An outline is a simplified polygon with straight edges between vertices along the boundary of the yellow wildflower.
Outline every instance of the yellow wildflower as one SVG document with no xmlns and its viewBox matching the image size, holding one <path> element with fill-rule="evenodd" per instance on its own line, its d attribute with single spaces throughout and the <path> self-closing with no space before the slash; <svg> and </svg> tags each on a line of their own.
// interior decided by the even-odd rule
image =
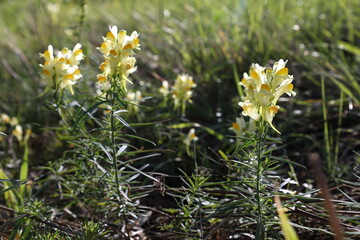
<svg viewBox="0 0 360 240">
<path fill-rule="evenodd" d="M 21 142 L 23 138 L 23 130 L 21 126 L 20 125 L 16 125 L 16 126 L 12 133 L 17 139 L 20 143 Z"/>
<path fill-rule="evenodd" d="M 237 138 L 237 142 L 240 143 L 241 141 L 241 137 L 245 136 L 246 133 L 254 133 L 256 128 L 255 123 L 255 122 L 251 117 L 248 123 L 246 123 L 243 117 L 239 118 L 237 117 L 235 122 L 232 123 L 232 127 L 229 128 L 229 130 L 231 130 L 235 133 Z"/>
<path fill-rule="evenodd" d="M 52 45 L 49 45 L 47 50 L 40 55 L 44 60 L 44 64 L 39 64 L 42 69 L 41 74 L 42 79 L 46 82 L 46 88 L 43 94 L 51 90 L 60 91 L 60 95 L 66 87 L 69 90 L 71 94 L 75 94 L 73 90 L 72 85 L 76 84 L 77 80 L 82 77 L 78 66 L 80 62 L 84 57 L 81 48 L 81 44 L 77 43 L 72 50 L 65 48 L 58 52 L 55 57 Z"/>
<path fill-rule="evenodd" d="M 195 129 L 193 128 L 191 128 L 187 136 L 184 140 L 185 141 L 183 141 L 188 148 L 189 146 L 190 148 L 191 142 L 195 141 L 194 142 L 198 140 L 198 138 L 195 134 Z"/>
<path fill-rule="evenodd" d="M 177 108 L 181 107 L 182 111 L 184 115 L 186 102 L 191 102 L 192 93 L 191 89 L 196 87 L 196 85 L 194 82 L 192 77 L 187 74 L 179 74 L 176 79 L 174 84 L 172 88 L 172 96 L 174 100 L 174 107 Z"/>
<path fill-rule="evenodd" d="M 10 118 L 7 114 L 3 113 L 1 115 L 1 119 L 2 123 L 7 124 L 11 123 L 10 122 Z"/>
<path fill-rule="evenodd" d="M 249 101 L 251 100 L 247 100 L 244 102 L 239 102 L 239 104 L 243 109 L 242 115 L 243 114 L 245 116 L 249 116 L 256 121 L 258 121 L 260 117 L 259 112 L 258 114 L 259 109 L 254 105 Z"/>
<path fill-rule="evenodd" d="M 165 80 L 163 82 L 162 80 L 162 85 L 159 91 L 160 91 L 160 92 L 164 97 L 168 97 L 166 96 L 168 95 L 170 91 L 169 90 L 169 82 Z"/>
<path fill-rule="evenodd" d="M 281 59 L 277 62 L 275 62 L 272 68 L 266 68 L 256 64 L 251 65 L 249 73 L 244 73 L 242 81 L 240 83 L 244 88 L 245 96 L 239 104 L 243 109 L 242 114 L 251 118 L 256 121 L 263 121 L 268 123 L 278 134 L 280 132 L 273 126 L 272 121 L 279 108 L 276 104 L 279 98 L 285 93 L 290 96 L 295 96 L 296 94 L 293 90 L 293 76 L 288 74 L 288 70 L 285 66 L 287 62 Z"/>
<path fill-rule="evenodd" d="M 104 41 L 98 49 L 102 53 L 105 60 L 99 67 L 102 72 L 101 77 L 98 76 L 99 84 L 104 86 L 100 87 L 103 91 L 107 91 L 111 88 L 107 87 L 113 82 L 121 87 L 126 92 L 126 82 L 131 82 L 128 78 L 129 74 L 133 73 L 136 69 L 136 59 L 131 55 L 134 55 L 134 50 L 139 49 L 140 44 L 138 38 L 139 34 L 135 31 L 129 36 L 127 35 L 125 29 L 119 32 L 116 26 L 110 27 L 109 26 L 110 30 L 103 39 Z M 107 81 L 103 80 L 106 79 Z"/>
</svg>

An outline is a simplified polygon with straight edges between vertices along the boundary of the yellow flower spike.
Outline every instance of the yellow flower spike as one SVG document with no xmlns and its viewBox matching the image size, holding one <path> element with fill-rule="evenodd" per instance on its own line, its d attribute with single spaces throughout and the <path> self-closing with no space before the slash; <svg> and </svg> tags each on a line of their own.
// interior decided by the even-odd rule
<svg viewBox="0 0 360 240">
<path fill-rule="evenodd" d="M 276 103 L 281 96 L 285 93 L 290 96 L 295 96 L 296 94 L 293 90 L 293 76 L 289 75 L 289 69 L 285 67 L 287 62 L 281 59 L 277 62 L 275 62 L 272 68 L 267 68 L 263 67 L 258 64 L 252 64 L 250 67 L 249 73 L 244 73 L 242 81 L 240 83 L 244 88 L 245 97 L 244 97 L 242 102 L 238 104 L 243 108 L 242 115 L 248 116 L 255 121 L 267 122 L 277 133 L 280 133 L 272 124 L 273 119 L 279 108 Z"/>
<path fill-rule="evenodd" d="M 74 92 L 71 85 L 76 84 L 77 79 L 82 77 L 78 68 L 79 63 L 84 57 L 81 48 L 81 44 L 77 43 L 72 51 L 67 48 L 64 48 L 60 51 L 58 51 L 56 56 L 53 55 L 53 48 L 50 44 L 47 50 L 42 54 L 39 55 L 44 58 L 45 61 L 43 65 L 39 64 L 42 69 L 41 74 L 42 79 L 45 80 L 47 86 L 46 86 L 45 90 L 42 95 L 52 89 L 56 91 L 60 90 L 61 95 L 64 88 L 68 88 L 72 95 Z"/>
<path fill-rule="evenodd" d="M 181 107 L 183 114 L 186 107 L 186 103 L 191 101 L 192 93 L 191 89 L 196 87 L 196 85 L 194 82 L 192 77 L 187 74 L 179 74 L 176 79 L 174 84 L 172 88 L 172 96 L 174 100 L 174 105 L 175 109 Z"/>
<path fill-rule="evenodd" d="M 115 81 L 126 93 L 126 82 L 131 82 L 128 78 L 129 74 L 133 73 L 137 69 L 135 65 L 136 59 L 131 55 L 134 55 L 134 48 L 138 49 L 139 44 L 138 33 L 134 31 L 131 36 L 126 35 L 126 31 L 124 30 L 118 31 L 117 27 L 113 26 L 103 39 L 104 41 L 98 49 L 100 51 L 103 53 L 104 61 L 99 67 L 102 72 L 103 76 L 99 82 L 103 82 L 103 77 L 108 80 L 106 82 L 106 87 L 102 86 L 100 90 L 108 89 L 108 86 L 113 85 L 108 82 Z M 112 78 L 108 78 L 109 75 Z M 113 74 L 116 73 L 116 76 Z"/>
</svg>

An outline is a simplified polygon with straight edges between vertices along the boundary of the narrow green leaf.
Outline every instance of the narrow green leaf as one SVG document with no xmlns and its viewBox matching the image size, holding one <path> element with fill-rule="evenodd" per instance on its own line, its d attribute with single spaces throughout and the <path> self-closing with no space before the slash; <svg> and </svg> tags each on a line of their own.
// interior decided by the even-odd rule
<svg viewBox="0 0 360 240">
<path fill-rule="evenodd" d="M 223 151 L 219 150 L 218 151 L 219 153 L 224 160 L 229 160 L 225 153 Z"/>
<path fill-rule="evenodd" d="M 278 213 L 280 220 L 280 225 L 283 232 L 286 240 L 297 240 L 299 239 L 294 229 L 290 224 L 290 222 L 283 210 L 280 199 L 278 195 L 275 195 L 275 202 L 277 207 Z"/>
<path fill-rule="evenodd" d="M 23 160 L 21 164 L 20 171 L 20 181 L 24 181 L 28 178 L 29 164 L 28 154 L 29 154 L 28 142 L 26 139 L 24 142 L 24 147 Z M 25 196 L 26 192 L 26 186 L 25 184 L 20 186 L 20 196 L 22 201 L 24 201 Z"/>
<path fill-rule="evenodd" d="M 281 157 L 271 156 L 270 157 L 270 158 L 278 161 L 287 163 L 293 165 L 304 168 L 304 169 L 308 169 L 306 167 L 300 164 L 287 159 Z"/>
<path fill-rule="evenodd" d="M 150 143 L 155 146 L 157 145 L 153 142 L 145 138 L 140 137 L 135 135 L 130 134 L 126 134 L 123 136 L 125 136 L 136 139 L 144 141 Z"/>
<path fill-rule="evenodd" d="M 108 102 L 108 100 L 105 100 L 101 101 L 97 103 L 91 107 L 87 110 L 84 111 L 80 116 L 81 117 L 78 117 L 74 124 L 74 127 L 73 127 L 75 130 L 80 121 L 83 117 L 89 114 L 92 116 L 90 113 L 100 105 Z M 81 108 L 83 110 L 84 110 L 82 106 Z"/>
<path fill-rule="evenodd" d="M 115 116 L 122 124 L 135 133 L 136 133 L 135 129 L 130 126 L 124 119 L 119 116 Z"/>
</svg>

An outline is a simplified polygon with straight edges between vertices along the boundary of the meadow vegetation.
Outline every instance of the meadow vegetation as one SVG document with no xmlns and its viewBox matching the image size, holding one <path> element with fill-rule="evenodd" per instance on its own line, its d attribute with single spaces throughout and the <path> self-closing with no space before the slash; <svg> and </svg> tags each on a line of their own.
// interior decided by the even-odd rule
<svg viewBox="0 0 360 240">
<path fill-rule="evenodd" d="M 121 1 L 79 0 L 32 0 L 26 1 L 0 0 L 0 201 L 0 239 L 318 239 L 356 239 L 360 234 L 360 166 L 359 116 L 360 102 L 360 5 L 357 0 L 270 1 L 264 0 L 191 0 Z"/>
</svg>

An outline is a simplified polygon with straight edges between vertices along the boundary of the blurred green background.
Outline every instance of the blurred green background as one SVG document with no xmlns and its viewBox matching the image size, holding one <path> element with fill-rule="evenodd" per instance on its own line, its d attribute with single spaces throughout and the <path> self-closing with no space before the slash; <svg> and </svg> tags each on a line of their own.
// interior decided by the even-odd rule
<svg viewBox="0 0 360 240">
<path fill-rule="evenodd" d="M 305 161 L 307 153 L 314 150 L 322 153 L 324 158 L 336 165 L 337 160 L 349 163 L 336 170 L 342 176 L 357 163 L 352 151 L 359 149 L 360 55 L 360 4 L 358 0 L 346 0 L 330 1 L 326 0 L 298 1 L 282 0 L 275 1 L 257 0 L 250 1 L 242 0 L 185 0 L 181 1 L 165 0 L 146 1 L 142 0 L 105 1 L 95 0 L 60 0 L 56 1 L 34 0 L 23 1 L 0 0 L 0 112 L 19 117 L 23 124 L 31 124 L 35 132 L 41 132 L 40 128 L 49 125 L 46 111 L 41 106 L 41 101 L 37 96 L 45 89 L 38 75 L 40 61 L 39 55 L 50 43 L 56 49 L 71 48 L 78 42 L 82 43 L 86 59 L 81 67 L 84 76 L 75 89 L 82 94 L 95 93 L 96 76 L 101 57 L 96 49 L 102 41 L 101 37 L 107 32 L 109 26 L 116 25 L 121 29 L 140 32 L 141 51 L 137 53 L 138 69 L 133 78 L 134 84 L 131 88 L 142 90 L 144 96 L 154 97 L 147 106 L 151 107 L 151 101 L 155 101 L 163 78 L 173 82 L 177 74 L 185 72 L 193 76 L 197 84 L 193 103 L 188 108 L 187 118 L 189 122 L 198 122 L 225 135 L 229 133 L 228 128 L 242 110 L 236 103 L 240 100 L 237 84 L 243 72 L 247 72 L 251 63 L 256 62 L 262 65 L 269 65 L 281 58 L 289 60 L 288 65 L 290 74 L 294 75 L 294 88 L 297 93 L 295 100 L 282 99 L 282 110 L 275 122 L 287 144 L 289 155 L 299 162 Z M 142 120 L 157 119 L 156 108 L 146 113 Z M 215 143 L 203 141 L 205 147 Z M 324 83 L 322 92 L 321 79 Z"/>
</svg>

